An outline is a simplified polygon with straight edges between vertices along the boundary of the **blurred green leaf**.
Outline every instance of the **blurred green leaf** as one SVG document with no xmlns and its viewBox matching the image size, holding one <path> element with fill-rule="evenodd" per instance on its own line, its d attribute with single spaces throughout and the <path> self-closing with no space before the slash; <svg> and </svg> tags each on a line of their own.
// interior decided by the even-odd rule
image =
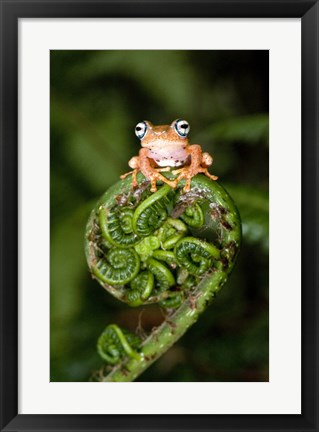
<svg viewBox="0 0 319 432">
<path fill-rule="evenodd" d="M 51 232 L 51 239 L 50 262 L 52 270 L 50 275 L 51 291 L 51 319 L 58 322 L 62 326 L 74 319 L 81 309 L 83 305 L 83 298 L 84 292 L 81 287 L 83 278 L 87 275 L 87 271 L 84 253 L 84 227 L 90 211 L 90 205 L 88 204 L 83 207 L 76 210 L 72 216 L 67 219 Z"/>
<path fill-rule="evenodd" d="M 257 115 L 243 116 L 229 119 L 216 123 L 210 126 L 202 132 L 202 136 L 211 138 L 215 142 L 230 143 L 239 142 L 251 145 L 256 145 L 261 143 L 268 146 L 269 122 L 267 114 L 259 114 Z"/>
<path fill-rule="evenodd" d="M 259 188 L 248 187 L 241 185 L 239 186 L 231 184 L 227 184 L 226 188 L 235 201 L 242 220 L 242 225 L 243 241 L 250 243 L 260 243 L 264 251 L 267 252 L 269 247 L 269 208 L 268 195 L 266 191 Z"/>
</svg>

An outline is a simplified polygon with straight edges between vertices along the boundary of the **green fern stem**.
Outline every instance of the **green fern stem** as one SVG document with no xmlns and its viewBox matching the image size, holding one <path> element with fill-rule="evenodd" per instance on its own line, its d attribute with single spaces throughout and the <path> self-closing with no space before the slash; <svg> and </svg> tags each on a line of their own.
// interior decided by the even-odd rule
<svg viewBox="0 0 319 432">
<path fill-rule="evenodd" d="M 140 358 L 138 359 L 127 358 L 122 362 L 115 366 L 109 374 L 101 380 L 105 382 L 128 382 L 133 381 L 139 376 L 152 364 L 160 357 L 176 342 L 180 339 L 189 328 L 197 321 L 199 316 L 208 306 L 219 291 L 227 279 L 227 273 L 221 270 L 214 273 L 214 275 L 202 281 L 196 288 L 190 297 L 189 295 L 175 312 L 156 329 L 151 334 L 141 345 L 139 350 Z"/>
</svg>

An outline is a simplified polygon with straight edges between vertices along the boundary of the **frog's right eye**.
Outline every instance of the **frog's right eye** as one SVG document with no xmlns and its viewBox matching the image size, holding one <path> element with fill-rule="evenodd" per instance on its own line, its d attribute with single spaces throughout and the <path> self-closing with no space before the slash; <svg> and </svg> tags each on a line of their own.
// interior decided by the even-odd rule
<svg viewBox="0 0 319 432">
<path fill-rule="evenodd" d="M 144 137 L 147 131 L 147 124 L 144 120 L 143 122 L 138 123 L 135 128 L 135 133 L 138 138 L 141 139 Z"/>
<path fill-rule="evenodd" d="M 180 136 L 183 138 L 185 138 L 188 134 L 190 130 L 190 126 L 188 122 L 185 120 L 181 119 L 177 119 L 174 123 L 174 125 L 175 129 L 179 136 Z"/>
</svg>

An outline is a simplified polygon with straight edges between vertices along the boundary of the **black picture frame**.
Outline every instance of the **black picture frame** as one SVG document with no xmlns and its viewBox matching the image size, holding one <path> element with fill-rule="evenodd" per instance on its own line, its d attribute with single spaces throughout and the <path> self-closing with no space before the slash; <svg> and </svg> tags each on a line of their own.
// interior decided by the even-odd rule
<svg viewBox="0 0 319 432">
<path fill-rule="evenodd" d="M 318 227 L 317 223 L 318 209 L 318 135 L 319 19 L 319 1 L 309 0 L 234 0 L 168 1 L 163 0 L 63 1 L 55 0 L 29 1 L 1 0 L 1 159 L 1 347 L 1 431 L 104 431 L 249 431 L 318 431 L 318 351 L 318 273 L 315 268 L 318 261 Z M 23 18 L 61 18 L 103 17 L 157 17 L 288 18 L 301 18 L 302 26 L 302 261 L 302 415 L 120 415 L 18 415 L 18 267 L 18 79 L 18 19 Z"/>
</svg>

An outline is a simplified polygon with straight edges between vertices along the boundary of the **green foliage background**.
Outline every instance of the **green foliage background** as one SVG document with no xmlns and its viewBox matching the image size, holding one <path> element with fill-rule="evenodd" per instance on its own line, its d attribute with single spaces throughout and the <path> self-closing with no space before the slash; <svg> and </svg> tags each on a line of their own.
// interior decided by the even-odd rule
<svg viewBox="0 0 319 432">
<path fill-rule="evenodd" d="M 163 319 L 160 309 L 154 306 L 133 309 L 115 300 L 90 278 L 83 251 L 83 236 L 88 215 L 98 199 L 108 187 L 118 180 L 119 175 L 129 170 L 126 162 L 139 152 L 139 142 L 134 133 L 134 127 L 140 121 L 146 119 L 156 124 L 167 124 L 178 118 L 185 118 L 191 125 L 190 141 L 201 145 L 214 156 L 214 164 L 211 170 L 231 194 L 239 209 L 243 224 L 243 245 L 235 270 L 216 300 L 200 319 L 174 347 L 138 379 L 142 381 L 268 381 L 268 87 L 268 51 L 51 51 L 51 341 L 51 381 L 87 381 L 93 371 L 103 365 L 96 352 L 96 340 L 106 325 L 113 322 L 134 331 L 140 325 L 148 332 Z"/>
</svg>

